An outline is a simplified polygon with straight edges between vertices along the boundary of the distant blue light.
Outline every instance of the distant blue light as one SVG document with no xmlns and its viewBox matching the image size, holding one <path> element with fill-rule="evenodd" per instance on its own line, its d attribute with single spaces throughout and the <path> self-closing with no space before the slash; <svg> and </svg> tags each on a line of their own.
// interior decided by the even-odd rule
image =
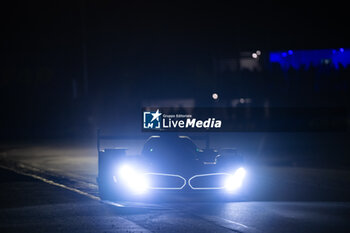
<svg viewBox="0 0 350 233">
<path fill-rule="evenodd" d="M 291 55 L 293 54 L 293 51 L 292 50 L 288 50 L 288 54 Z"/>
<path fill-rule="evenodd" d="M 304 50 L 292 50 L 293 54 L 291 56 L 289 50 L 279 51 L 269 53 L 270 61 L 272 63 L 279 63 L 283 70 L 287 70 L 291 67 L 298 69 L 303 66 L 306 67 L 312 66 L 316 67 L 324 63 L 325 60 L 329 61 L 337 69 L 339 68 L 339 64 L 342 64 L 342 66 L 350 66 L 350 49 L 340 48 L 339 47 L 335 49 Z"/>
</svg>

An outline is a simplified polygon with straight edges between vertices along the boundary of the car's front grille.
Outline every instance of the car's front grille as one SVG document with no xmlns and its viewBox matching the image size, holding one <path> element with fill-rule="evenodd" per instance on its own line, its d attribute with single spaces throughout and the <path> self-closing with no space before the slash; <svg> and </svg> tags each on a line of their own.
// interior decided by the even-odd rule
<svg viewBox="0 0 350 233">
<path fill-rule="evenodd" d="M 156 173 L 146 173 L 145 176 L 150 179 L 149 180 L 150 184 L 149 183 L 149 188 L 154 189 L 167 189 L 171 190 L 171 189 L 175 190 L 179 190 L 183 188 L 186 184 L 186 179 L 179 175 L 174 174 Z"/>
<path fill-rule="evenodd" d="M 225 183 L 226 179 L 230 176 L 228 173 L 211 173 L 209 174 L 204 174 L 196 175 L 192 177 L 188 180 L 188 183 L 191 188 L 196 190 L 215 189 L 222 189 L 225 187 Z"/>
</svg>

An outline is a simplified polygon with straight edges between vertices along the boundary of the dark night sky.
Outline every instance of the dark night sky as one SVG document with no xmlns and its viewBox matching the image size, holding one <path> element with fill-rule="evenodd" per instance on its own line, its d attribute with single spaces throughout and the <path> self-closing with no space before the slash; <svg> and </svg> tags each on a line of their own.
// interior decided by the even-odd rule
<svg viewBox="0 0 350 233">
<path fill-rule="evenodd" d="M 115 62 L 132 63 L 139 60 L 143 63 L 147 60 L 162 62 L 170 62 L 174 59 L 189 57 L 193 58 L 200 57 L 204 54 L 217 54 L 221 55 L 235 50 L 270 49 L 347 47 L 349 39 L 346 30 L 347 22 L 345 8 L 342 4 L 334 4 L 330 6 L 319 2 L 312 5 L 281 5 L 274 3 L 259 2 L 258 4 L 250 1 L 243 5 L 232 3 L 201 2 L 193 3 L 159 3 L 144 1 L 85 1 L 85 7 L 89 58 L 94 64 Z M 48 62 L 78 58 L 81 47 L 81 13 L 82 1 L 33 1 L 25 2 L 21 1 L 2 6 L 2 47 L 6 50 L 6 55 L 18 60 L 18 53 L 24 56 L 30 54 L 30 61 L 33 58 Z"/>
<path fill-rule="evenodd" d="M 346 7 L 341 3 L 333 2 L 308 4 L 304 1 L 293 5 L 259 1 L 255 2 L 249 1 L 243 4 L 236 1 L 189 2 L 181 3 L 177 2 L 121 1 L 80 1 L 12 1 L 2 6 L 2 32 L 1 40 L 3 73 L 12 75 L 14 70 L 39 69 L 43 66 L 48 68 L 63 79 L 82 78 L 78 75 L 82 69 L 82 13 L 85 18 L 89 79 L 96 80 L 101 77 L 116 76 L 139 76 L 140 73 L 153 75 L 157 73 L 164 74 L 185 75 L 194 63 L 209 64 L 213 57 L 229 57 L 239 51 L 294 49 L 327 48 L 348 47 L 350 41 L 347 31 L 347 16 Z"/>
<path fill-rule="evenodd" d="M 232 57 L 240 51 L 295 49 L 349 47 L 349 37 L 347 31 L 347 16 L 346 8 L 343 4 L 335 2 L 307 4 L 304 0 L 297 5 L 293 0 L 294 5 L 259 1 L 255 2 L 250 1 L 238 4 L 237 1 L 186 2 L 182 3 L 176 2 L 122 1 L 80 1 L 12 1 L 2 5 L 1 21 L 2 27 L 1 45 L 3 53 L 2 60 L 4 83 L 8 78 L 17 79 L 29 72 L 42 73 L 47 77 L 50 72 L 61 80 L 82 79 L 82 44 L 83 40 L 82 13 L 85 17 L 88 69 L 90 83 L 100 83 L 101 79 L 111 79 L 118 77 L 122 83 L 124 79 L 139 80 L 149 76 L 186 77 L 193 77 L 193 67 L 199 66 L 206 67 L 211 66 L 213 58 Z"/>
</svg>

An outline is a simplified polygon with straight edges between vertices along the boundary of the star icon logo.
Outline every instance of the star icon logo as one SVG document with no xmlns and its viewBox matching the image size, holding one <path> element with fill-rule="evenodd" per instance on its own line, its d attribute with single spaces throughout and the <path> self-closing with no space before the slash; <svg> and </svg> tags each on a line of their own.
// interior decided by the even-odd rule
<svg viewBox="0 0 350 233">
<path fill-rule="evenodd" d="M 143 114 L 143 128 L 146 129 L 161 129 L 161 123 L 162 113 L 161 113 L 158 108 L 157 111 L 144 111 Z"/>
<path fill-rule="evenodd" d="M 159 121 L 159 116 L 161 116 L 161 113 L 159 113 L 159 109 L 156 109 L 158 110 L 154 113 L 151 113 L 152 117 L 151 123 L 152 122 L 155 120 Z"/>
</svg>

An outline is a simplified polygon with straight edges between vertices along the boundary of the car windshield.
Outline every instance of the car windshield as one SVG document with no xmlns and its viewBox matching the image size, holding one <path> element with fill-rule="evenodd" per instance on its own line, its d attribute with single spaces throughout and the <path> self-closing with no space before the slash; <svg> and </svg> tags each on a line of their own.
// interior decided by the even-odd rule
<svg viewBox="0 0 350 233">
<path fill-rule="evenodd" d="M 165 159 L 174 158 L 185 159 L 187 158 L 192 159 L 195 157 L 195 153 L 197 149 L 197 147 L 190 138 L 186 137 L 172 136 L 163 136 L 159 137 L 153 137 L 148 140 L 145 144 L 142 153 L 145 156 L 149 158 L 154 158 L 158 159 L 167 158 Z"/>
</svg>

